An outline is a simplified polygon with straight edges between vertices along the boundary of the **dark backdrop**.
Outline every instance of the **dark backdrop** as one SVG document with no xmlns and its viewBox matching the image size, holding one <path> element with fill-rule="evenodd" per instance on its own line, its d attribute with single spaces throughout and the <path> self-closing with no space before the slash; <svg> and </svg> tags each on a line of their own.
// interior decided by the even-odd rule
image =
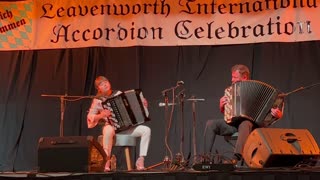
<svg viewBox="0 0 320 180">
<path fill-rule="evenodd" d="M 162 90 L 176 85 L 177 80 L 184 80 L 186 99 L 193 95 L 197 98 L 205 98 L 204 102 L 196 103 L 196 140 L 198 155 L 203 152 L 203 133 L 206 120 L 223 117 L 218 109 L 219 99 L 223 94 L 225 87 L 229 86 L 231 78 L 230 68 L 235 64 L 246 64 L 251 70 L 253 79 L 263 81 L 284 92 L 288 92 L 300 87 L 320 82 L 320 42 L 305 42 L 301 43 L 272 43 L 220 46 L 151 47 L 104 48 L 98 47 L 75 49 L 0 52 L 0 171 L 22 171 L 35 170 L 37 166 L 37 154 L 38 138 L 43 137 L 59 136 L 60 110 L 60 98 L 41 97 L 41 94 L 84 96 L 95 94 L 93 82 L 97 75 L 106 75 L 110 80 L 114 89 L 125 90 L 137 88 L 141 88 L 148 101 L 152 120 L 146 123 L 152 130 L 152 137 L 146 164 L 147 166 L 160 162 L 167 153 L 164 143 L 165 127 L 164 108 L 158 106 L 158 102 L 163 102 Z M 320 97 L 319 86 L 295 93 L 286 98 L 286 105 L 283 119 L 273 126 L 284 128 L 305 128 L 309 130 L 319 144 L 320 136 L 318 117 Z M 64 136 L 81 136 L 92 135 L 96 137 L 100 134 L 100 128 L 88 129 L 86 123 L 86 114 L 91 102 L 90 98 L 77 101 L 67 101 L 65 105 L 64 126 Z M 169 134 L 169 143 L 174 154 L 179 152 L 181 123 L 179 105 L 173 112 L 171 128 Z M 192 113 L 191 102 L 185 100 L 184 113 L 185 126 L 184 131 L 185 141 L 183 150 L 186 155 L 193 151 L 192 142 Z M 220 137 L 215 145 L 219 152 L 227 152 L 229 147 Z"/>
</svg>

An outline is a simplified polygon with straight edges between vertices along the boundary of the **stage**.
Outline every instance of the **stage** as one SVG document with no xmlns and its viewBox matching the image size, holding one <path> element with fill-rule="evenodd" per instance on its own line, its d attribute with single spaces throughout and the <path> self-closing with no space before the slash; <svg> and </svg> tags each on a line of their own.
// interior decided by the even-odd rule
<svg viewBox="0 0 320 180">
<path fill-rule="evenodd" d="M 236 168 L 231 171 L 219 171 L 215 170 L 207 171 L 196 171 L 191 169 L 178 171 L 153 170 L 145 171 L 122 171 L 103 173 L 74 173 L 62 172 L 48 173 L 26 172 L 2 172 L 0 175 L 0 179 L 53 179 L 76 180 L 98 180 L 115 179 L 119 180 L 126 179 L 130 179 L 135 180 L 139 179 L 154 180 L 195 180 L 193 179 L 202 180 L 244 180 L 255 180 L 259 179 L 266 180 L 320 180 L 320 166 L 314 166 L 312 167 L 286 168 L 266 168 L 260 169 L 240 168 Z"/>
</svg>

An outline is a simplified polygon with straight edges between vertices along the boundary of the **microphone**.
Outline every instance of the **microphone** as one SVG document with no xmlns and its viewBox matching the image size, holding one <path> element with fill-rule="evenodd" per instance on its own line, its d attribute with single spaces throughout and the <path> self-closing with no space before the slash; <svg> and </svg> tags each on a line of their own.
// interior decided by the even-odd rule
<svg viewBox="0 0 320 180">
<path fill-rule="evenodd" d="M 184 81 L 177 81 L 176 86 L 166 89 L 161 92 L 163 95 L 164 96 L 165 96 L 167 92 L 175 89 L 179 87 L 180 86 L 184 85 Z"/>
<path fill-rule="evenodd" d="M 176 85 L 179 86 L 184 85 L 184 81 L 180 81 L 182 80 L 179 81 L 178 80 Z"/>
<path fill-rule="evenodd" d="M 166 103 L 164 103 L 160 102 L 159 105 L 159 107 L 164 107 Z M 176 103 L 168 103 L 168 106 L 176 105 Z"/>
</svg>

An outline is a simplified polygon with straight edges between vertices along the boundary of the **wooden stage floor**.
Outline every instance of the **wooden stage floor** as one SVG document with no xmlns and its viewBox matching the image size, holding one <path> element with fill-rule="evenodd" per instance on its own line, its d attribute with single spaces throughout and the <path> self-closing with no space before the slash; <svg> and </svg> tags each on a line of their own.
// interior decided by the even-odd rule
<svg viewBox="0 0 320 180">
<path fill-rule="evenodd" d="M 109 180 L 113 179 L 122 180 L 128 179 L 137 180 L 192 180 L 196 179 L 197 180 L 255 180 L 259 179 L 266 180 L 320 180 L 320 166 L 314 166 L 312 167 L 286 168 L 266 168 L 260 169 L 240 168 L 236 168 L 231 171 L 219 171 L 215 170 L 207 171 L 196 171 L 191 169 L 178 171 L 153 170 L 145 171 L 122 171 L 103 173 L 76 173 L 60 172 L 48 173 L 26 172 L 0 172 L 0 179 L 53 179 L 76 180 Z"/>
</svg>

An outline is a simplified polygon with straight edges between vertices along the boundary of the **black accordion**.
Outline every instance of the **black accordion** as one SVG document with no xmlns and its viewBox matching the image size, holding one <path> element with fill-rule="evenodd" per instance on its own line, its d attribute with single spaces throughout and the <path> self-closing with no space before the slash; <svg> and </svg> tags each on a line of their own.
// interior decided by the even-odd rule
<svg viewBox="0 0 320 180">
<path fill-rule="evenodd" d="M 283 97 L 279 96 L 280 92 L 276 89 L 266 83 L 254 80 L 249 80 L 245 81 L 240 81 L 234 84 L 225 90 L 225 95 L 228 99 L 227 105 L 225 103 L 224 118 L 227 123 L 231 125 L 237 125 L 243 120 L 250 120 L 260 127 L 265 127 L 269 126 L 275 122 L 276 118 L 271 115 L 271 108 L 277 107 L 282 108 L 283 101 Z"/>
<path fill-rule="evenodd" d="M 143 104 L 143 100 L 144 98 L 141 90 L 137 89 L 133 90 L 129 90 L 107 99 L 104 101 L 102 103 L 103 108 L 111 111 L 111 117 L 107 118 L 111 121 L 110 124 L 114 127 L 116 132 L 120 132 L 121 131 L 126 130 L 133 126 L 136 126 L 150 120 L 149 118 L 149 114 L 148 110 Z"/>
</svg>

